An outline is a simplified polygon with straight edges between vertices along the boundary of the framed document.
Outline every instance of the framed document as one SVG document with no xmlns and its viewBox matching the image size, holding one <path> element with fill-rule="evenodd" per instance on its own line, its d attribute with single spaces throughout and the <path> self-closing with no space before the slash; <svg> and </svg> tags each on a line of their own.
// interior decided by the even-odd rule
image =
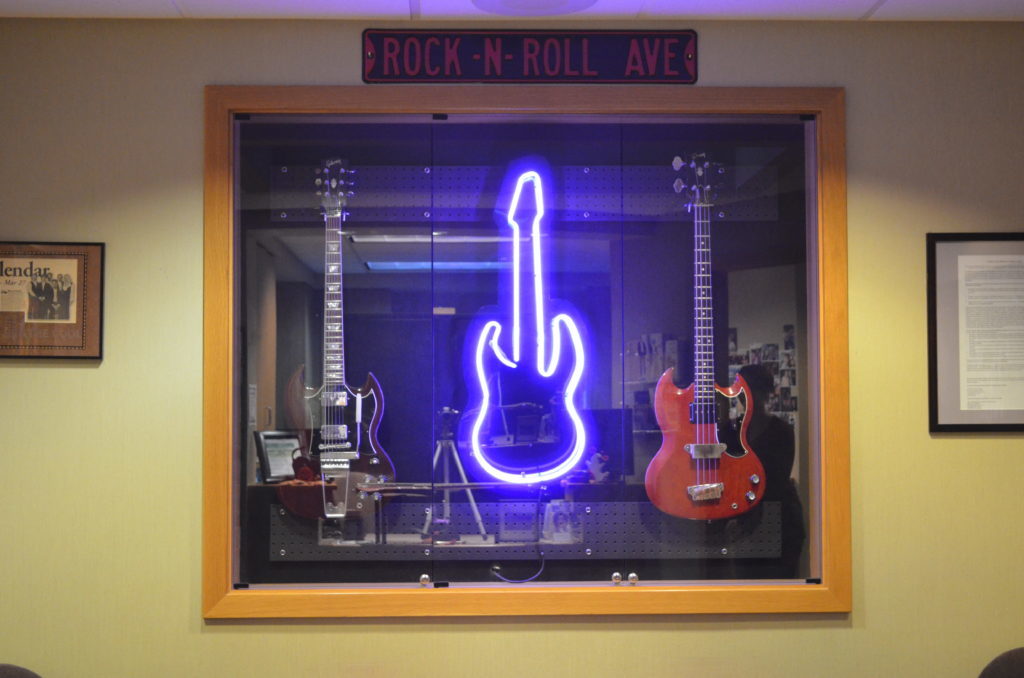
<svg viewBox="0 0 1024 678">
<path fill-rule="evenodd" d="M 102 359 L 102 315 L 104 243 L 52 243 L 2 242 L 0 246 L 0 357 L 73 358 Z"/>
<path fill-rule="evenodd" d="M 264 482 L 271 483 L 289 479 L 293 477 L 293 469 L 292 462 L 295 451 L 301 448 L 299 436 L 295 432 L 283 431 L 255 431 L 254 433 L 258 457 Z"/>
<path fill-rule="evenodd" d="M 929 348 L 929 427 L 932 432 L 1024 431 L 1024 233 L 934 233 L 927 236 L 928 316 Z"/>
</svg>

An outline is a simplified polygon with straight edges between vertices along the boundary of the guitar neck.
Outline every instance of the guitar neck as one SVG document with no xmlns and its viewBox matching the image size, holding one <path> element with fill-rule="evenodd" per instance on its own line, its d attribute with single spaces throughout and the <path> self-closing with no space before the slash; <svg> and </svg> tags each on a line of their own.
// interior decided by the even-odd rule
<svg viewBox="0 0 1024 678">
<path fill-rule="evenodd" d="M 336 213 L 325 213 L 324 285 L 324 298 L 323 321 L 324 332 L 323 353 L 323 383 L 325 393 L 339 392 L 345 389 L 345 375 L 342 276 L 341 230 L 344 219 L 344 212 L 340 210 Z"/>
<path fill-rule="evenodd" d="M 714 404 L 714 348 L 710 221 L 710 205 L 695 203 L 693 207 L 694 213 L 694 401 L 697 406 Z"/>
</svg>

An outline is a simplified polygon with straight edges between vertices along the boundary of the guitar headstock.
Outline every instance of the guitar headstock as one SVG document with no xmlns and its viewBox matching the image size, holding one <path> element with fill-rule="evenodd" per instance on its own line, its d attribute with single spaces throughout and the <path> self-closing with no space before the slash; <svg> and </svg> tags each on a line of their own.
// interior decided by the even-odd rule
<svg viewBox="0 0 1024 678">
<path fill-rule="evenodd" d="M 704 153 L 692 154 L 686 159 L 680 156 L 675 156 L 672 163 L 672 168 L 681 174 L 672 185 L 676 193 L 686 194 L 688 198 L 687 210 L 694 206 L 704 207 L 712 205 L 716 196 L 718 177 L 726 171 L 722 165 L 708 161 Z"/>
<path fill-rule="evenodd" d="M 355 182 L 351 180 L 356 171 L 348 169 L 340 158 L 333 158 L 324 161 L 320 167 L 316 169 L 316 176 L 314 182 L 317 196 L 321 198 L 321 205 L 325 215 L 329 217 L 339 217 L 344 215 L 344 211 L 348 198 L 355 194 L 351 189 Z"/>
</svg>

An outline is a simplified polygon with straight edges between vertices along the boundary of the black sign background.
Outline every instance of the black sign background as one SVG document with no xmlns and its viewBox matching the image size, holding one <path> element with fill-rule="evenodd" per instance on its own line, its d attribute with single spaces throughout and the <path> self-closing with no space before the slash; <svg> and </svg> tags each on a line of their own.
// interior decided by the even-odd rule
<svg viewBox="0 0 1024 678">
<path fill-rule="evenodd" d="M 363 79 L 365 83 L 404 82 L 504 82 L 527 83 L 559 82 L 574 83 L 632 83 L 691 84 L 697 81 L 697 36 L 694 30 L 670 31 L 542 31 L 456 30 L 451 31 L 366 29 L 363 34 Z"/>
</svg>

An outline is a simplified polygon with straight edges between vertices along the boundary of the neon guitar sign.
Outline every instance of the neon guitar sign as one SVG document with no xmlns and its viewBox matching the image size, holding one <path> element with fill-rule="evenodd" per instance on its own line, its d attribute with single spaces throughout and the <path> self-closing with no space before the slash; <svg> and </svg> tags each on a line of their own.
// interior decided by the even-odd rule
<svg viewBox="0 0 1024 678">
<path fill-rule="evenodd" d="M 541 175 L 535 171 L 525 171 L 517 179 L 507 214 L 507 224 L 512 232 L 512 263 L 511 308 L 502 319 L 487 320 L 466 346 L 471 353 L 472 383 L 478 392 L 476 404 L 467 414 L 473 415 L 468 441 L 474 458 L 488 474 L 498 480 L 515 484 L 530 484 L 557 479 L 572 470 L 582 459 L 586 443 L 586 433 L 576 400 L 585 365 L 583 342 L 579 326 L 569 312 L 559 312 L 547 321 L 550 300 L 546 298 L 541 226 L 546 213 Z M 534 204 L 529 237 L 531 248 L 530 264 L 533 295 L 532 308 L 522 309 L 524 267 L 521 254 L 522 235 L 521 214 L 527 211 L 529 196 Z M 536 352 L 523 351 L 524 326 L 531 325 Z M 507 349 L 502 347 L 502 335 L 512 335 Z M 505 334 L 510 314 L 511 330 Z"/>
</svg>

